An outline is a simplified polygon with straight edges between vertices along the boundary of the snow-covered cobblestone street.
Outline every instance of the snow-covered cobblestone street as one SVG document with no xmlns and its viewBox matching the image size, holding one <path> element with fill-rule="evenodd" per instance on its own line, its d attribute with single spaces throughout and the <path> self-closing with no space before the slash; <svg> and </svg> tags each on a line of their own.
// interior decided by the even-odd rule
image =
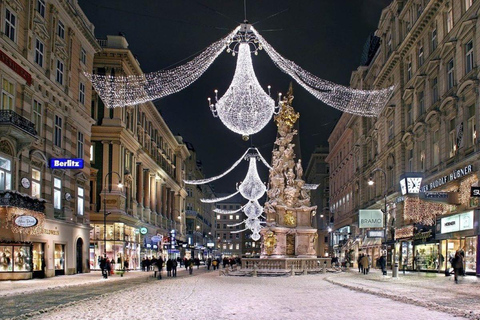
<svg viewBox="0 0 480 320">
<path fill-rule="evenodd" d="M 335 318 L 364 320 L 381 318 L 392 319 L 459 319 L 453 315 L 364 293 L 353 291 L 325 281 L 325 278 L 341 281 L 351 278 L 353 284 L 356 275 L 351 273 L 286 277 L 219 277 L 217 271 L 191 275 L 186 275 L 175 279 L 169 278 L 92 298 L 36 315 L 32 319 L 212 319 L 314 319 Z"/>
</svg>

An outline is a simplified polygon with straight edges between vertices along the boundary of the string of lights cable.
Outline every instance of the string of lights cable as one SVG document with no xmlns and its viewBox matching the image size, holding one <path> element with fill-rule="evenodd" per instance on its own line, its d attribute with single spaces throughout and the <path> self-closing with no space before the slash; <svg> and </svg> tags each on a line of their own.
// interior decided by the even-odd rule
<svg viewBox="0 0 480 320">
<path fill-rule="evenodd" d="M 214 203 L 223 201 L 231 198 L 238 194 L 241 191 L 238 191 L 234 193 L 226 196 L 224 197 L 216 198 L 206 199 L 204 198 L 200 199 L 201 202 L 206 203 Z"/>
</svg>

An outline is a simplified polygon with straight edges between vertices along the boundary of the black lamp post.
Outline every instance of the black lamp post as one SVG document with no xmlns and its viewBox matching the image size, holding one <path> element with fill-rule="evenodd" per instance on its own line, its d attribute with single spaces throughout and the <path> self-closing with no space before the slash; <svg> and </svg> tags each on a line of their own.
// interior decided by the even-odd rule
<svg viewBox="0 0 480 320">
<path fill-rule="evenodd" d="M 103 201 L 104 209 L 104 240 L 104 258 L 106 258 L 106 218 L 110 213 L 109 211 L 107 214 L 106 207 L 106 197 L 108 185 L 107 184 L 107 179 L 109 175 L 116 174 L 119 178 L 118 188 L 120 189 L 123 187 L 123 183 L 122 185 L 121 180 L 122 180 L 120 174 L 117 172 L 109 172 L 105 175 L 104 180 L 104 197 Z"/>
<path fill-rule="evenodd" d="M 388 190 L 387 185 L 387 176 L 385 171 L 381 168 L 375 168 L 372 172 L 368 182 L 368 183 L 371 187 L 374 183 L 373 177 L 374 173 L 378 171 L 383 173 L 384 177 L 384 186 L 385 184 L 384 193 L 384 212 L 385 218 L 384 225 L 384 233 L 385 251 L 386 259 L 387 257 L 387 232 L 388 224 L 387 220 L 388 216 L 387 211 L 387 194 Z"/>
</svg>

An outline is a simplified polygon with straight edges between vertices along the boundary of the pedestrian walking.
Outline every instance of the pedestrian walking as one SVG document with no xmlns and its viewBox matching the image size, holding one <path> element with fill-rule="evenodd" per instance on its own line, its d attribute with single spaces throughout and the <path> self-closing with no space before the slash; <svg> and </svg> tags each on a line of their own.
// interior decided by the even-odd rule
<svg viewBox="0 0 480 320">
<path fill-rule="evenodd" d="M 212 264 L 212 259 L 210 258 L 208 258 L 206 262 L 207 264 L 207 270 L 210 270 L 211 262 Z"/>
<path fill-rule="evenodd" d="M 100 259 L 100 270 L 101 268 L 103 278 L 107 279 L 108 277 L 109 272 L 108 271 L 106 265 L 106 258 L 104 257 Z"/>
<path fill-rule="evenodd" d="M 463 264 L 464 260 L 462 255 L 460 252 L 460 250 L 457 250 L 451 262 L 454 269 L 454 279 L 455 283 L 458 283 L 458 277 L 459 275 L 463 275 Z"/>
<path fill-rule="evenodd" d="M 212 262 L 213 271 L 214 270 L 216 270 L 218 265 L 218 262 L 215 258 Z"/>
<path fill-rule="evenodd" d="M 381 269 L 382 270 L 382 274 L 385 275 L 387 274 L 386 267 L 386 259 L 384 255 L 382 255 L 379 259 L 378 261 Z"/>
<path fill-rule="evenodd" d="M 358 265 L 359 273 L 363 273 L 363 264 L 362 266 L 361 260 L 364 255 L 362 254 L 360 254 L 357 260 Z"/>
<path fill-rule="evenodd" d="M 171 276 L 172 264 L 172 260 L 170 259 L 168 259 L 166 265 L 167 273 L 167 277 L 170 277 Z"/>
<path fill-rule="evenodd" d="M 365 255 L 363 255 L 360 261 L 360 262 L 362 266 L 363 273 L 364 275 L 368 273 L 368 257 Z"/>
<path fill-rule="evenodd" d="M 177 276 L 177 266 L 178 264 L 176 260 L 173 260 L 172 263 L 172 276 L 175 277 Z"/>
<path fill-rule="evenodd" d="M 162 279 L 161 272 L 162 274 L 163 264 L 163 259 L 160 257 L 156 260 L 155 264 L 158 270 L 158 275 L 157 279 L 160 280 Z"/>
<path fill-rule="evenodd" d="M 188 262 L 188 266 L 189 274 L 192 275 L 193 271 L 194 260 L 192 259 L 191 258 Z"/>
<path fill-rule="evenodd" d="M 129 270 L 129 262 L 128 257 L 124 262 L 124 270 L 127 271 Z"/>
</svg>

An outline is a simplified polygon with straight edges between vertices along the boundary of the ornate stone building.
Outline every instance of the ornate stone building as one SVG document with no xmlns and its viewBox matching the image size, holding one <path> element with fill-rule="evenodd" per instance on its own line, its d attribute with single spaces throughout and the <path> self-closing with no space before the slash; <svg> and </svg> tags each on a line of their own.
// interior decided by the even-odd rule
<svg viewBox="0 0 480 320">
<path fill-rule="evenodd" d="M 396 262 L 408 269 L 433 270 L 444 270 L 449 256 L 458 248 L 464 248 L 466 255 L 466 271 L 472 273 L 479 273 L 477 248 L 479 240 L 477 200 L 470 197 L 470 187 L 478 185 L 479 151 L 477 132 L 479 120 L 478 68 L 480 55 L 477 28 L 480 24 L 476 18 L 480 9 L 480 1 L 464 0 L 453 1 L 431 0 L 396 1 L 383 10 L 375 36 L 368 43 L 369 53 L 363 63 L 352 75 L 351 82 L 352 87 L 369 89 L 395 85 L 395 91 L 388 105 L 378 118 L 365 118 L 353 117 L 346 126 L 352 133 L 352 144 L 350 149 L 354 156 L 354 177 L 336 185 L 333 175 L 344 161 L 334 162 L 335 158 L 331 154 L 331 206 L 336 205 L 335 190 L 347 190 L 353 183 L 353 203 L 351 226 L 358 227 L 358 209 L 384 208 L 384 194 L 386 189 L 388 264 Z M 361 250 L 372 255 L 374 259 L 380 255 L 380 242 L 366 237 L 366 230 L 357 230 L 351 233 L 356 255 Z M 423 199 L 426 191 L 445 192 L 454 192 L 459 199 L 439 207 Z M 407 184 L 402 192 L 400 185 L 400 178 L 412 172 L 424 176 L 420 187 Z M 444 225 L 448 221 L 462 218 L 468 219 L 473 225 L 457 230 L 447 230 Z M 372 189 L 365 183 L 376 168 L 381 169 L 372 178 L 377 182 Z M 340 148 L 336 139 L 330 148 Z M 341 227 L 340 221 L 335 220 L 335 228 Z M 343 127 L 346 122 L 341 120 L 337 127 Z M 410 189 L 410 195 L 401 196 Z"/>
<path fill-rule="evenodd" d="M 239 226 L 229 227 L 228 225 L 238 224 L 245 220 L 246 218 L 243 210 L 233 214 L 220 214 L 216 213 L 216 230 L 215 230 L 217 239 L 216 254 L 221 257 L 241 257 L 248 254 L 249 257 L 259 253 L 260 247 L 259 241 L 254 241 L 250 238 L 251 232 L 247 231 L 236 233 L 232 233 L 232 231 L 238 231 L 245 228 L 245 224 L 237 225 Z M 248 201 L 240 195 L 237 195 L 229 199 L 218 203 L 217 202 L 216 207 L 223 210 L 236 210 L 241 208 Z M 218 197 L 226 196 L 232 193 L 218 193 Z"/>
<path fill-rule="evenodd" d="M 186 185 L 187 196 L 186 199 L 186 244 L 185 257 L 190 258 L 194 258 L 205 259 L 212 254 L 215 249 L 215 214 L 213 211 L 215 205 L 211 203 L 202 203 L 199 199 L 206 198 L 214 198 L 214 194 L 213 187 L 209 184 L 201 185 Z M 187 180 L 197 180 L 205 178 L 202 169 L 202 162 L 196 156 L 195 149 L 191 143 L 185 142 L 190 154 L 186 161 L 186 172 Z"/>
<path fill-rule="evenodd" d="M 317 184 L 320 186 L 315 190 L 311 190 L 311 204 L 317 206 L 317 212 L 313 219 L 313 227 L 317 228 L 318 238 L 316 251 L 318 257 L 324 257 L 329 256 L 329 244 L 332 240 L 328 231 L 330 224 L 333 219 L 330 212 L 329 187 L 329 166 L 326 160 L 329 151 L 327 147 L 317 146 L 311 156 L 305 174 L 305 181 L 309 184 Z"/>
<path fill-rule="evenodd" d="M 98 268 L 98 258 L 105 253 L 110 259 L 114 258 L 117 268 L 128 259 L 130 268 L 138 268 L 142 258 L 157 256 L 172 257 L 179 256 L 179 247 L 172 241 L 171 231 L 175 230 L 177 240 L 186 241 L 185 218 L 185 200 L 187 195 L 183 181 L 185 177 L 185 161 L 189 155 L 187 148 L 180 136 L 174 136 L 153 103 L 148 102 L 137 105 L 111 109 L 105 107 L 102 101 L 94 94 L 91 115 L 95 122 L 92 128 L 92 149 L 91 153 L 92 173 L 90 177 L 91 190 L 91 225 L 90 240 L 93 246 L 90 252 L 90 262 L 93 268 Z M 142 74 L 139 63 L 129 49 L 126 39 L 122 36 L 107 36 L 107 40 L 97 40 L 103 49 L 95 55 L 93 69 L 96 74 L 137 75 Z"/>
<path fill-rule="evenodd" d="M 100 49 L 94 36 L 94 27 L 87 19 L 76 1 L 8 0 L 0 2 L 0 79 L 1 83 L 0 122 L 0 279 L 22 279 L 88 272 L 88 252 L 90 187 L 88 182 L 90 174 L 90 136 L 92 121 L 90 116 L 91 100 L 91 87 L 82 73 L 92 69 L 94 53 Z M 69 162 L 60 160 L 54 168 L 55 159 L 76 159 Z"/>
</svg>

